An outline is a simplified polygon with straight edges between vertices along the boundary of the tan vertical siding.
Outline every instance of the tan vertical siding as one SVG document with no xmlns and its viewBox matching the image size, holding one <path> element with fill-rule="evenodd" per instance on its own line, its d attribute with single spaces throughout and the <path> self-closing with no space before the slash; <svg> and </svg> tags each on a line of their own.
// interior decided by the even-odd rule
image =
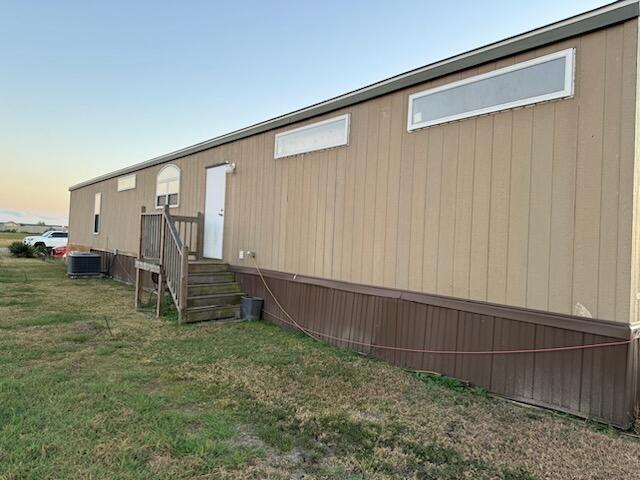
<svg viewBox="0 0 640 480">
<path fill-rule="evenodd" d="M 632 239 L 640 236 L 632 218 L 635 146 L 637 24 L 634 20 L 399 91 L 321 117 L 351 113 L 351 135 L 347 147 L 273 160 L 274 130 L 174 161 L 183 169 L 181 204 L 176 213 L 191 214 L 204 209 L 204 167 L 225 161 L 235 162 L 238 170 L 228 178 L 224 250 L 226 261 L 239 264 L 238 250 L 255 250 L 261 265 L 271 269 L 366 284 L 427 292 L 571 314 L 579 302 L 595 317 L 626 322 L 635 312 L 635 296 L 640 277 L 636 264 L 640 245 L 631 253 Z M 576 48 L 576 97 L 474 118 L 408 133 L 406 127 L 408 94 L 570 47 Z M 137 253 L 137 215 L 142 204 L 152 210 L 158 165 L 138 172 L 138 187 L 133 192 L 115 192 L 116 178 L 73 191 L 70 221 L 71 242 Z M 103 192 L 103 222 L 100 236 L 90 234 L 94 192 Z"/>
<path fill-rule="evenodd" d="M 476 148 L 475 159 L 472 216 L 471 254 L 470 271 L 470 299 L 485 300 L 487 296 L 487 275 L 489 240 L 489 216 L 492 166 L 492 136 L 494 116 L 477 118 Z"/>
<path fill-rule="evenodd" d="M 384 268 L 383 278 L 385 286 L 396 285 L 397 269 L 400 262 L 400 256 L 398 250 L 399 241 L 398 236 L 398 228 L 400 216 L 400 198 L 402 186 L 401 181 L 402 151 L 402 130 L 398 128 L 390 128 L 389 147 L 388 159 L 389 163 L 387 179 L 387 201 L 386 206 L 385 245 L 383 258 Z M 405 110 L 405 103 L 403 97 L 396 95 L 392 100 L 390 121 L 392 126 L 404 123 L 406 119 Z"/>
<path fill-rule="evenodd" d="M 617 251 L 618 229 L 618 209 L 620 169 L 620 147 L 622 124 L 621 105 L 622 101 L 621 88 L 606 88 L 607 84 L 621 87 L 623 74 L 622 64 L 624 39 L 624 29 L 614 29 L 606 32 L 605 51 L 605 86 L 603 106 L 603 132 L 602 145 L 604 162 L 603 163 L 601 185 L 601 199 L 598 280 L 598 308 L 599 314 L 608 318 L 614 318 L 616 314 L 616 279 L 617 255 L 610 254 Z"/>
<path fill-rule="evenodd" d="M 455 239 L 454 231 L 457 212 L 455 206 L 458 166 L 459 144 L 459 134 L 460 124 L 455 124 L 446 130 L 443 139 L 442 168 L 440 186 L 441 199 L 438 220 L 438 258 L 436 274 L 436 289 L 446 295 L 453 295 L 453 266 Z M 431 228 L 428 223 L 425 228 Z"/>
<path fill-rule="evenodd" d="M 511 162 L 508 242 L 507 251 L 507 261 L 506 294 L 516 306 L 523 306 L 527 304 L 527 282 L 529 259 L 529 209 L 532 170 L 532 141 L 533 135 L 534 109 L 523 109 L 513 112 L 514 132 L 512 141 Z"/>
<path fill-rule="evenodd" d="M 435 273 L 437 266 L 437 229 L 428 229 L 426 239 L 424 224 L 437 225 L 439 209 L 440 170 L 439 165 L 442 143 L 441 138 L 442 128 L 435 128 L 422 135 L 416 135 L 413 154 L 413 165 L 411 191 L 411 218 L 408 232 L 410 241 L 409 248 L 410 259 L 408 288 L 414 290 L 429 289 L 435 292 Z M 428 272 L 427 278 L 423 278 L 423 272 Z M 437 154 L 433 154 L 435 147 L 439 149 Z M 438 164 L 434 165 L 436 159 Z"/>
<path fill-rule="evenodd" d="M 579 118 L 578 135 L 574 246 L 573 300 L 582 304 L 593 314 L 597 311 L 598 271 L 600 248 L 601 184 L 603 162 L 602 140 L 604 101 L 604 77 L 606 32 L 598 32 L 598 34 L 586 36 L 581 43 L 583 51 L 589 51 L 589 61 L 578 61 L 577 66 L 577 76 L 581 81 L 576 86 L 579 98 L 586 100 L 579 103 Z"/>
<path fill-rule="evenodd" d="M 556 106 L 555 123 L 564 127 L 555 133 L 553 164 L 551 226 L 549 282 L 549 310 L 569 313 L 573 308 L 572 298 L 573 272 L 574 257 L 573 252 L 573 240 L 575 229 L 574 219 L 575 209 L 577 140 L 578 136 L 578 115 L 579 107 L 578 102 L 559 102 Z"/>
<path fill-rule="evenodd" d="M 396 284 L 398 288 L 403 289 L 408 288 L 409 282 L 409 268 L 412 262 L 418 261 L 411 258 L 410 241 L 411 223 L 413 206 L 411 200 L 412 191 L 411 184 L 413 176 L 413 167 L 416 136 L 404 134 L 404 128 L 395 127 L 402 132 L 402 148 L 401 152 L 399 214 L 397 229 L 398 249 L 396 253 L 397 268 L 396 273 Z M 403 126 L 406 121 L 408 106 L 403 97 Z"/>
<path fill-rule="evenodd" d="M 638 129 L 638 123 L 636 116 L 640 99 L 636 93 L 638 88 L 638 50 L 637 46 L 638 32 L 637 24 L 628 21 L 624 26 L 624 36 L 622 57 L 621 114 L 621 125 L 633 124 L 635 128 L 622 128 L 620 132 L 620 163 L 618 209 L 618 234 L 616 280 L 618 285 L 623 284 L 631 276 L 633 282 L 632 270 L 635 266 L 640 265 L 640 258 L 634 254 L 631 258 L 631 262 L 627 261 L 625 252 L 632 252 L 633 231 L 638 225 L 638 218 L 634 215 L 631 225 L 627 220 L 627 212 L 633 211 L 633 200 L 639 198 L 634 193 L 634 185 L 638 184 L 633 173 L 637 167 L 639 156 L 636 149 L 636 144 Z M 630 295 L 630 317 L 632 324 L 638 321 L 636 306 L 637 285 L 632 284 Z M 627 292 L 622 289 L 616 289 L 616 305 L 624 305 Z"/>
<path fill-rule="evenodd" d="M 631 162 L 633 166 L 633 184 L 632 188 L 633 192 L 632 199 L 633 207 L 632 235 L 631 274 L 630 302 L 631 308 L 630 319 L 632 323 L 640 322 L 640 162 L 636 160 L 640 157 L 640 129 L 636 128 L 633 133 L 634 141 L 633 149 L 634 155 L 634 161 Z M 636 49 L 634 56 L 636 61 L 635 84 L 636 101 L 634 103 L 634 114 L 635 126 L 640 125 L 640 106 L 639 102 L 640 92 L 640 83 L 637 81 L 638 77 L 638 69 L 640 58 L 640 49 Z M 636 31 L 634 36 L 637 40 L 638 31 Z"/>
<path fill-rule="evenodd" d="M 456 212 L 454 235 L 452 296 L 469 298 L 469 279 L 471 236 L 471 230 L 473 186 L 475 162 L 475 152 L 474 147 L 476 136 L 476 121 L 461 123 L 459 134 L 459 146 L 457 170 L 456 198 L 454 207 Z"/>
<path fill-rule="evenodd" d="M 507 249 L 508 239 L 508 227 L 509 191 L 510 175 L 513 111 L 507 111 L 495 115 L 492 139 L 493 143 L 492 148 L 491 185 L 489 203 L 489 232 L 487 286 L 487 300 L 496 303 L 505 303 L 506 297 L 506 280 L 507 266 L 505 253 Z"/>
</svg>

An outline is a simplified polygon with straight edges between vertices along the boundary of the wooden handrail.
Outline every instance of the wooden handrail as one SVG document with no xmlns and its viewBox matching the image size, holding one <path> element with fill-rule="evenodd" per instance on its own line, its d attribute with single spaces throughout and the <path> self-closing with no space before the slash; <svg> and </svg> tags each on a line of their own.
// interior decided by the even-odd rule
<svg viewBox="0 0 640 480">
<path fill-rule="evenodd" d="M 186 299 L 183 293 L 183 286 L 186 282 L 184 275 L 184 263 L 185 257 L 188 262 L 188 253 L 184 247 L 176 228 L 168 206 L 165 206 L 163 210 L 163 220 L 165 240 L 164 245 L 164 257 L 161 266 L 161 270 L 164 274 L 167 280 L 167 285 L 177 309 L 179 321 L 181 321 L 186 307 Z"/>
<path fill-rule="evenodd" d="M 162 311 L 163 296 L 165 288 L 164 286 L 166 281 L 164 269 L 160 267 L 160 272 L 158 280 L 158 295 L 156 309 L 156 316 L 158 317 L 161 315 Z M 167 222 L 162 220 L 160 230 L 160 240 L 159 263 L 160 266 L 164 265 L 165 261 L 165 234 Z"/>
<path fill-rule="evenodd" d="M 174 221 L 179 222 L 177 221 L 190 222 L 195 222 L 197 219 L 197 217 L 188 216 L 178 215 L 171 215 L 171 217 Z"/>
<path fill-rule="evenodd" d="M 165 205 L 164 209 L 162 213 L 163 216 L 171 234 L 178 247 L 182 250 L 183 244 L 177 231 L 174 223 L 175 219 L 171 214 L 168 206 Z"/>
</svg>

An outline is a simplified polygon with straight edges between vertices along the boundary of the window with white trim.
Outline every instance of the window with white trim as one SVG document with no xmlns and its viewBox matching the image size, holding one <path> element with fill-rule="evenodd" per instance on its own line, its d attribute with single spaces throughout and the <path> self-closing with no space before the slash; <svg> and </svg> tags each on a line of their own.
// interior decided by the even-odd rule
<svg viewBox="0 0 640 480">
<path fill-rule="evenodd" d="M 136 187 L 136 174 L 129 174 L 131 175 L 124 176 L 117 179 L 117 191 L 120 192 L 128 190 L 135 189 Z"/>
<path fill-rule="evenodd" d="M 180 169 L 174 165 L 167 165 L 160 170 L 157 176 L 156 191 L 156 208 L 161 208 L 167 205 L 170 207 L 176 207 L 179 205 L 180 185 Z"/>
<path fill-rule="evenodd" d="M 340 116 L 284 132 L 276 134 L 275 138 L 274 153 L 274 159 L 341 146 L 348 145 L 349 133 L 350 115 L 346 114 Z"/>
<path fill-rule="evenodd" d="M 408 127 L 409 131 L 465 118 L 556 99 L 570 97 L 574 92 L 574 60 L 575 52 L 573 48 L 564 50 L 438 87 L 413 94 L 409 98 Z"/>
<path fill-rule="evenodd" d="M 93 229 L 93 234 L 99 234 L 100 229 L 101 207 L 101 193 L 96 193 L 94 197 L 94 206 Z"/>
</svg>

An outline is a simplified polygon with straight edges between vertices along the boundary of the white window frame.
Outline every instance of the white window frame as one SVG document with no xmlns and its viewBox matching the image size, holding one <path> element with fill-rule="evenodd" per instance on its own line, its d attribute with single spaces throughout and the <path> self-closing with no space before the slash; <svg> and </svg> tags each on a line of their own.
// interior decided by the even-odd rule
<svg viewBox="0 0 640 480">
<path fill-rule="evenodd" d="M 562 98 L 571 98 L 574 94 L 575 62 L 575 48 L 570 48 L 496 70 L 416 93 L 409 96 L 407 127 L 408 132 L 427 127 L 467 118 L 491 113 Z M 414 100 L 421 97 L 500 75 L 563 57 L 566 58 L 564 86 L 563 90 L 537 96 L 465 112 L 422 122 L 413 123 L 413 114 Z"/>
<path fill-rule="evenodd" d="M 181 194 L 181 169 L 177 165 L 173 164 L 169 164 L 162 167 L 158 172 L 156 176 L 156 186 L 155 184 L 156 193 L 154 198 L 155 208 L 158 209 L 163 209 L 164 205 L 159 206 L 157 203 L 157 200 L 160 195 L 158 193 L 158 178 L 163 171 L 168 168 L 173 167 L 177 169 L 178 173 L 177 179 L 178 183 L 178 191 L 165 194 L 161 194 L 168 196 L 175 194 L 178 196 L 178 202 L 174 205 L 169 205 L 169 208 L 177 208 L 180 206 Z"/>
<path fill-rule="evenodd" d="M 99 192 L 94 194 L 94 202 L 93 225 L 93 234 L 96 235 L 100 234 L 102 219 L 101 211 L 102 209 L 102 194 L 103 193 Z M 95 221 L 97 216 L 97 222 Z"/>
<path fill-rule="evenodd" d="M 117 191 L 120 192 L 131 190 L 135 189 L 137 185 L 137 175 L 134 173 L 117 178 Z M 121 187 L 121 181 L 127 180 L 129 179 L 132 178 L 133 180 L 133 186 L 129 187 Z"/>
<path fill-rule="evenodd" d="M 350 113 L 334 117 L 297 128 L 276 134 L 274 141 L 274 159 L 289 157 L 311 152 L 324 150 L 349 145 L 350 123 Z M 316 148 L 299 150 L 292 153 L 282 154 L 279 155 L 277 151 L 278 139 L 294 133 L 318 127 L 327 124 L 336 122 L 344 120 L 344 135 L 345 141 L 342 141 Z"/>
</svg>

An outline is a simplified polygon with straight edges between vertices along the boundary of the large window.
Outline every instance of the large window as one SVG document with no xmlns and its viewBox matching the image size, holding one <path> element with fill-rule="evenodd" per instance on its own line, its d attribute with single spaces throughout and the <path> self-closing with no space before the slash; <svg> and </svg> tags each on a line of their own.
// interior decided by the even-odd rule
<svg viewBox="0 0 640 480">
<path fill-rule="evenodd" d="M 408 131 L 474 116 L 545 101 L 572 96 L 574 88 L 574 48 L 561 51 L 463 80 L 414 94 L 409 97 Z"/>
<path fill-rule="evenodd" d="M 277 134 L 275 137 L 274 158 L 280 158 L 314 151 L 336 147 L 348 144 L 350 117 L 348 113 L 340 116 Z"/>
<path fill-rule="evenodd" d="M 117 191 L 119 192 L 134 189 L 136 188 L 136 174 L 132 174 L 130 175 L 124 176 L 117 179 Z"/>
<path fill-rule="evenodd" d="M 161 169 L 157 176 L 156 195 L 156 207 L 161 208 L 167 205 L 170 207 L 176 207 L 179 205 L 180 183 L 180 171 L 178 167 L 174 165 L 168 165 Z"/>
<path fill-rule="evenodd" d="M 100 230 L 101 205 L 101 193 L 96 193 L 94 199 L 94 210 L 93 233 L 98 234 Z"/>
</svg>

